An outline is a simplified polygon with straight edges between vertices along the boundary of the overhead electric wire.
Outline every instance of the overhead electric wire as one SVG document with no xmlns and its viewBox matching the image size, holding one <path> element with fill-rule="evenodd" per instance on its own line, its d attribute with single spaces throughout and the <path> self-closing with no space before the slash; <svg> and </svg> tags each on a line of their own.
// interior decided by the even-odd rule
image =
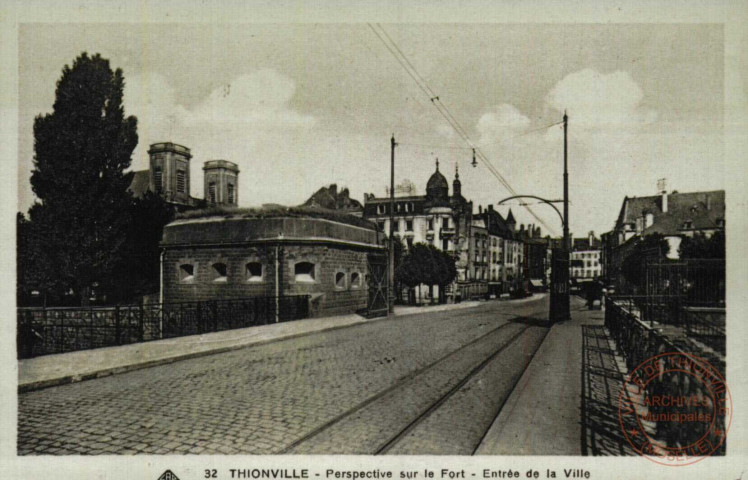
<svg viewBox="0 0 748 480">
<path fill-rule="evenodd" d="M 534 129 L 526 131 L 520 134 L 498 140 L 494 142 L 486 143 L 478 145 L 476 148 L 480 148 L 500 144 L 538 131 L 547 129 L 564 123 L 560 121 Z M 398 142 L 398 146 L 411 146 L 428 148 L 439 149 L 470 150 L 474 147 L 468 147 L 453 145 L 438 145 L 428 144 L 410 143 Z"/>
<path fill-rule="evenodd" d="M 392 39 L 380 24 L 377 24 L 382 34 L 370 23 L 368 25 L 388 50 L 413 80 L 422 92 L 427 96 L 436 109 L 468 146 L 467 148 L 473 150 L 476 157 L 481 159 L 488 169 L 512 195 L 518 195 L 514 189 L 474 142 L 470 138 L 468 133 L 435 93 Z M 525 206 L 528 212 L 549 231 L 556 231 L 547 225 L 529 206 Z M 552 124 L 535 130 L 535 131 L 557 125 Z M 524 132 L 521 136 L 532 132 Z M 386 41 L 384 37 L 388 39 L 391 45 Z"/>
</svg>

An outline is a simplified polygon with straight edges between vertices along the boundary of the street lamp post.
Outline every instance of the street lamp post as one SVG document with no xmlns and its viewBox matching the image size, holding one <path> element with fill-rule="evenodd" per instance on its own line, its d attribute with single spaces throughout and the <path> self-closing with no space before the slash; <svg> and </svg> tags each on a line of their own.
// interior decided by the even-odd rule
<svg viewBox="0 0 748 480">
<path fill-rule="evenodd" d="M 570 319 L 569 265 L 570 260 L 571 242 L 569 231 L 568 169 L 568 151 L 567 146 L 568 116 L 565 111 L 563 118 L 564 133 L 563 200 L 548 200 L 532 195 L 517 195 L 503 199 L 497 203 L 501 204 L 512 199 L 523 198 L 533 198 L 551 206 L 560 217 L 563 228 L 563 242 L 561 250 L 554 249 L 552 259 L 551 311 L 550 316 L 552 322 L 563 321 Z M 563 202 L 563 215 L 553 203 Z"/>
<path fill-rule="evenodd" d="M 556 316 L 554 320 L 563 321 L 570 319 L 570 303 L 569 280 L 570 254 L 572 246 L 569 231 L 569 210 L 568 187 L 568 153 L 567 146 L 568 116 L 565 110 L 563 118 L 564 134 L 564 170 L 563 174 L 564 192 L 564 227 L 563 231 L 564 239 L 563 258 L 556 264 L 562 266 L 564 272 L 559 271 L 559 284 L 555 287 L 559 288 L 563 287 L 557 308 Z M 563 280 L 563 285 L 560 284 Z"/>
<path fill-rule="evenodd" d="M 564 204 L 564 222 L 563 235 L 564 249 L 567 254 L 571 251 L 571 242 L 569 236 L 569 228 L 568 189 L 568 176 L 567 153 L 567 141 L 568 119 L 566 112 L 565 112 L 563 117 L 564 135 L 564 160 L 563 183 L 563 191 L 564 196 L 563 200 Z"/>
<path fill-rule="evenodd" d="M 388 316 L 394 312 L 394 178 L 395 148 L 396 144 L 393 133 L 391 140 L 391 167 L 390 190 L 389 215 L 388 262 L 388 275 L 387 292 Z"/>
</svg>

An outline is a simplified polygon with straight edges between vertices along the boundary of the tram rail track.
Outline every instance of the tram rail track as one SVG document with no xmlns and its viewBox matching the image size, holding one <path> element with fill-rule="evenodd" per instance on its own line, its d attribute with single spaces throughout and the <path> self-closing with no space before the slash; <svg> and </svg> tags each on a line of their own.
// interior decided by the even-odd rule
<svg viewBox="0 0 748 480">
<path fill-rule="evenodd" d="M 298 438 L 276 453 L 285 454 L 302 453 L 315 448 L 313 441 L 324 441 L 321 436 L 332 431 L 347 420 L 356 421 L 363 411 L 370 406 L 377 408 L 374 404 L 378 401 L 386 402 L 392 396 L 403 394 L 403 389 L 408 389 L 428 374 L 433 373 L 436 368 L 463 355 L 469 356 L 472 350 L 481 352 L 487 346 L 484 342 L 496 342 L 495 334 L 501 335 L 508 329 L 518 324 L 522 317 L 515 317 L 511 321 L 507 321 L 443 356 L 418 369 L 413 371 L 397 380 L 389 387 L 378 392 L 338 415 L 306 434 Z M 477 364 L 471 366 L 467 372 L 461 375 L 456 383 L 451 383 L 448 389 L 423 408 L 419 408 L 418 414 L 408 420 L 404 426 L 372 448 L 365 450 L 366 454 L 385 454 L 402 439 L 459 391 L 488 365 L 499 357 L 504 350 L 519 340 L 532 325 L 526 325 L 515 332 L 511 332 L 509 338 L 501 340 L 499 346 L 491 347 L 491 351 L 487 356 L 484 352 L 476 360 Z M 328 449 L 327 453 L 337 453 Z"/>
</svg>

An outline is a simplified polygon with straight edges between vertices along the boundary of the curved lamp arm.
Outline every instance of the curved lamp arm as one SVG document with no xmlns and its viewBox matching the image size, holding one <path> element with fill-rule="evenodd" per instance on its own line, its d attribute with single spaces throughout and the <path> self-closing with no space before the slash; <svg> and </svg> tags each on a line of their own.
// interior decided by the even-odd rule
<svg viewBox="0 0 748 480">
<path fill-rule="evenodd" d="M 532 195 L 516 195 L 504 199 L 498 202 L 499 206 L 503 203 L 514 199 L 521 198 L 532 198 L 538 200 L 551 206 L 556 212 L 558 214 L 562 224 L 562 226 L 565 226 L 565 220 L 563 216 L 556 206 L 550 201 L 546 199 Z"/>
</svg>

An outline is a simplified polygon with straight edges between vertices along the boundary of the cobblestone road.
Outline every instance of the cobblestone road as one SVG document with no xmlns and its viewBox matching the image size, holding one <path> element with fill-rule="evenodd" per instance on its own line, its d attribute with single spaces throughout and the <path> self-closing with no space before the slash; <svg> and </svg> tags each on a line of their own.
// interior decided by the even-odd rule
<svg viewBox="0 0 748 480">
<path fill-rule="evenodd" d="M 546 318 L 547 300 L 535 300 L 523 303 L 491 302 L 476 308 L 401 317 L 193 359 L 94 380 L 19 394 L 18 454 L 261 454 L 286 452 L 349 453 L 471 453 L 544 336 L 546 329 L 522 322 L 522 318 Z"/>
</svg>

